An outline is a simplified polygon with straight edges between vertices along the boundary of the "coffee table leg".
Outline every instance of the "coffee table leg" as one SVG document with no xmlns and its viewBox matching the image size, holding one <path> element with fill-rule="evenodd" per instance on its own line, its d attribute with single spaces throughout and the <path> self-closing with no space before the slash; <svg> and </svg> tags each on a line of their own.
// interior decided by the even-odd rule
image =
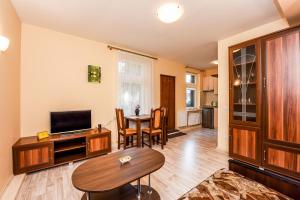
<svg viewBox="0 0 300 200">
<path fill-rule="evenodd" d="M 151 184 L 150 174 L 149 173 L 148 180 L 148 194 L 151 194 L 152 193 Z"/>
<path fill-rule="evenodd" d="M 137 184 L 138 193 L 137 196 L 138 199 L 141 199 L 141 188 L 140 179 L 138 179 Z"/>
</svg>

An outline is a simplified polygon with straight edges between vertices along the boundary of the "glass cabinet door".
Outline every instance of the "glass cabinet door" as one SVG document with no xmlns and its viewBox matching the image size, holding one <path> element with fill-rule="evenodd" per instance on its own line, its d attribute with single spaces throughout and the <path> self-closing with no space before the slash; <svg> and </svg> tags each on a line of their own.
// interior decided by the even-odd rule
<svg viewBox="0 0 300 200">
<path fill-rule="evenodd" d="M 241 48 L 232 49 L 231 52 L 231 79 L 230 83 L 231 93 L 231 103 L 234 105 L 231 105 L 231 119 L 235 121 L 248 122 L 257 122 L 256 104 L 257 102 L 256 96 L 257 88 L 257 64 L 256 45 L 252 44 Z"/>
</svg>

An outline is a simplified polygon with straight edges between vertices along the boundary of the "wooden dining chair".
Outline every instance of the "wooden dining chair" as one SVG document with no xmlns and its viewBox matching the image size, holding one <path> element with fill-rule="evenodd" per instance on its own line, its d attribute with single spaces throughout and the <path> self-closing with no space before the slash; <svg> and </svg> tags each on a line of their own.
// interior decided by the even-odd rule
<svg viewBox="0 0 300 200">
<path fill-rule="evenodd" d="M 152 148 L 152 139 L 154 136 L 158 136 L 162 139 L 160 139 L 161 148 L 163 149 L 163 145 L 164 145 L 162 140 L 163 136 L 162 122 L 163 118 L 163 113 L 160 107 L 156 109 L 151 109 L 151 117 L 150 121 L 149 126 L 148 128 L 143 128 L 142 131 L 142 146 L 144 146 L 144 144 Z M 144 135 L 148 135 L 149 140 L 149 144 L 147 144 L 144 140 Z"/>
<path fill-rule="evenodd" d="M 119 109 L 117 108 L 115 109 L 116 111 L 117 126 L 118 132 L 118 149 L 120 149 L 120 145 L 123 144 L 124 149 L 128 148 L 127 144 L 127 140 L 128 142 L 130 138 L 131 140 L 131 147 L 137 146 L 137 141 L 135 146 L 133 143 L 133 137 L 136 136 L 137 138 L 137 130 L 133 128 L 126 128 L 125 121 L 125 119 L 123 109 Z M 121 144 L 121 135 L 123 137 L 123 141 Z"/>
<path fill-rule="evenodd" d="M 163 124 L 162 126 L 163 130 L 164 142 L 167 142 L 168 140 L 168 113 L 169 115 L 168 110 L 169 109 L 165 107 L 161 107 L 161 108 L 163 115 Z"/>
</svg>

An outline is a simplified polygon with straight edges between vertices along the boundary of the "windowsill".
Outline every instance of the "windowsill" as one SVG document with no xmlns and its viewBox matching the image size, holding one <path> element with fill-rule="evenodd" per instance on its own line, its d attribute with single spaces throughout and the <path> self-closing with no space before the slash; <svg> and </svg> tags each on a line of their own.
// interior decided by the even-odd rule
<svg viewBox="0 0 300 200">
<path fill-rule="evenodd" d="M 194 107 L 186 107 L 186 111 L 195 111 L 200 110 L 200 108 Z"/>
</svg>

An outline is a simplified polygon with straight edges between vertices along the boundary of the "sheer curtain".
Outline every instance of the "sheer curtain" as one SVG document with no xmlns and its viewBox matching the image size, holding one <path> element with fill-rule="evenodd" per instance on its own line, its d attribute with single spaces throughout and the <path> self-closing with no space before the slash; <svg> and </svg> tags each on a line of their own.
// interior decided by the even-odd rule
<svg viewBox="0 0 300 200">
<path fill-rule="evenodd" d="M 151 59 L 140 56 L 127 53 L 126 52 L 118 51 L 117 54 L 118 87 L 117 89 L 118 93 L 118 107 L 123 108 L 125 115 L 133 115 L 137 105 L 140 105 L 140 114 L 150 113 L 153 103 L 153 60 Z"/>
</svg>

